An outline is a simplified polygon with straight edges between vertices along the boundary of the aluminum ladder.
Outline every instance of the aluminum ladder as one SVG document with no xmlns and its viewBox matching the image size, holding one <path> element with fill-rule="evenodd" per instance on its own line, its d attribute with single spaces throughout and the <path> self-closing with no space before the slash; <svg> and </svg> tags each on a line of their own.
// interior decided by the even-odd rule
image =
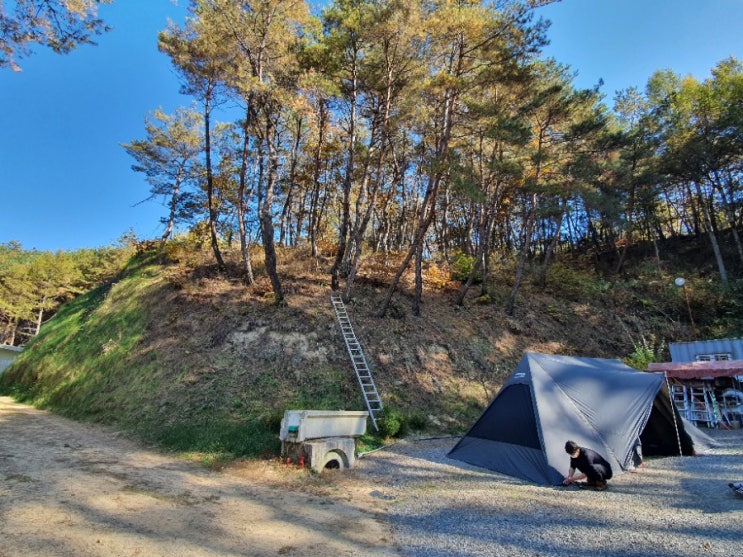
<svg viewBox="0 0 743 557">
<path fill-rule="evenodd" d="M 709 395 L 712 411 L 714 417 L 716 422 L 716 426 L 728 429 L 730 428 L 730 422 L 727 416 L 722 413 L 713 388 L 709 389 Z"/>
<path fill-rule="evenodd" d="M 361 346 L 354 332 L 341 294 L 331 294 L 331 301 L 352 363 L 373 425 L 375 430 L 379 430 L 376 419 L 377 414 L 383 410 L 383 405 Z"/>
<path fill-rule="evenodd" d="M 692 420 L 691 416 L 689 396 L 685 385 L 679 384 L 671 384 L 670 387 L 671 397 L 674 405 L 681 416 L 690 421 Z"/>
<path fill-rule="evenodd" d="M 719 424 L 715 413 L 716 401 L 710 396 L 711 390 L 703 384 L 701 385 L 689 385 L 690 412 L 690 421 L 696 425 L 700 422 L 704 422 L 708 428 L 715 428 Z"/>
</svg>

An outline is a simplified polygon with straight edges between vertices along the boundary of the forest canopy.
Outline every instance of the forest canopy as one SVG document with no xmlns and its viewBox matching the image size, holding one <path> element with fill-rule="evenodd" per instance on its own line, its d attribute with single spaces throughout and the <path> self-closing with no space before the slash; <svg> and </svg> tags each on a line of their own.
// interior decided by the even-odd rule
<svg viewBox="0 0 743 557">
<path fill-rule="evenodd" d="M 743 64 L 732 58 L 720 61 L 704 81 L 659 69 L 643 89 L 618 90 L 610 102 L 600 90 L 573 87 L 574 70 L 543 55 L 550 23 L 536 16 L 534 8 L 550 1 L 346 0 L 328 1 L 317 15 L 302 0 L 194 0 L 183 25 L 171 24 L 159 36 L 159 49 L 172 61 L 188 103 L 169 114 L 157 109 L 145 119 L 143 136 L 122 145 L 150 186 L 149 198 L 164 203 L 162 244 L 184 230 L 210 247 L 217 269 L 225 269 L 224 248 L 239 245 L 241 274 L 247 285 L 255 284 L 251 248 L 259 245 L 276 303 L 285 302 L 276 246 L 306 246 L 311 256 L 327 255 L 330 286 L 349 297 L 364 254 L 394 254 L 395 267 L 380 314 L 385 315 L 405 271 L 414 274 L 413 314 L 420 314 L 425 265 L 457 266 L 461 305 L 473 284 L 487 298 L 494 264 L 506 261 L 514 270 L 506 305 L 511 314 L 525 279 L 545 286 L 551 265 L 564 255 L 611 253 L 614 276 L 621 275 L 629 249 L 640 244 L 654 246 L 658 258 L 662 241 L 690 236 L 706 239 L 715 255 L 716 281 L 724 292 L 738 287 L 743 259 L 740 176 L 743 157 Z M 0 286 L 5 339 L 34 333 L 48 312 L 90 282 L 102 260 L 117 258 L 103 249 L 77 254 L 25 252 L 13 243 L 1 246 Z M 37 6 L 40 17 L 59 7 L 82 28 L 72 36 L 87 42 L 105 27 L 95 16 L 95 3 L 32 0 L 14 6 Z"/>
<path fill-rule="evenodd" d="M 542 282 L 555 257 L 576 250 L 617 253 L 616 273 L 620 273 L 628 246 L 686 235 L 705 235 L 713 245 L 721 287 L 729 288 L 728 266 L 717 245 L 720 231 L 731 231 L 742 263 L 740 170 L 743 151 L 743 66 L 735 59 L 722 60 L 704 81 L 659 70 L 642 90 L 617 91 L 611 108 L 599 88 L 575 89 L 572 69 L 542 55 L 550 24 L 535 16 L 533 7 L 550 2 L 353 0 L 330 1 L 316 18 L 306 2 L 295 0 L 197 0 L 183 26 L 172 24 L 160 34 L 160 50 L 169 56 L 192 103 L 171 114 L 156 112 L 146 120 L 144 137 L 124 145 L 150 183 L 152 197 L 165 201 L 163 242 L 179 227 L 200 231 L 209 242 L 217 265 L 224 266 L 220 245 L 234 238 L 241 244 L 244 280 L 254 282 L 249 246 L 261 244 L 277 302 L 284 300 L 281 279 L 276 270 L 276 245 L 307 244 L 314 255 L 326 245 L 333 245 L 332 287 L 350 293 L 363 251 L 400 253 L 400 268 L 391 283 L 383 315 L 404 271 L 412 266 L 417 277 L 413 311 L 418 315 L 422 293 L 421 266 L 427 261 L 449 261 L 464 255 L 474 262 L 465 290 L 476 276 L 485 290 L 492 261 L 514 260 L 516 272 L 509 303 L 511 311 L 529 262 Z M 229 121 L 215 120 L 223 106 L 238 107 Z"/>
</svg>

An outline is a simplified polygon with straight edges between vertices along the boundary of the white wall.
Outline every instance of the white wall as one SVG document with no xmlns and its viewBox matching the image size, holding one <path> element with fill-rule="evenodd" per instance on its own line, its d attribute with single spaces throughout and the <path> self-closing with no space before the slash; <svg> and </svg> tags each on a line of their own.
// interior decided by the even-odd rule
<svg viewBox="0 0 743 557">
<path fill-rule="evenodd" d="M 23 349 L 17 347 L 5 345 L 0 345 L 0 373 L 2 373 L 5 369 L 15 358 Z"/>
</svg>

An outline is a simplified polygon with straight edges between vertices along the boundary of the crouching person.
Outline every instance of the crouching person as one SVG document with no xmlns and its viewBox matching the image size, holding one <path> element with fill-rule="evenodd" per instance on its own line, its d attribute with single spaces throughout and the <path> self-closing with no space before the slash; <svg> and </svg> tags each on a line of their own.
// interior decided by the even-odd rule
<svg viewBox="0 0 743 557">
<path fill-rule="evenodd" d="M 567 441 L 565 445 L 565 450 L 570 456 L 570 467 L 568 473 L 563 482 L 564 486 L 586 479 L 585 483 L 577 485 L 592 487 L 598 490 L 605 490 L 607 486 L 607 480 L 611 479 L 613 474 L 611 466 L 608 461 L 595 451 L 589 448 L 581 447 L 573 441 Z M 576 471 L 580 473 L 576 476 Z"/>
</svg>

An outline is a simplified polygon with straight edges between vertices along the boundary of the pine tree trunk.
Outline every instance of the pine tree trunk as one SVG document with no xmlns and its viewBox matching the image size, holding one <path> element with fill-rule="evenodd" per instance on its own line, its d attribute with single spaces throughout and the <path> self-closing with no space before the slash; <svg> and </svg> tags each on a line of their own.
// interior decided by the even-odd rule
<svg viewBox="0 0 743 557">
<path fill-rule="evenodd" d="M 278 166 L 278 161 L 275 147 L 273 143 L 274 135 L 274 129 L 269 116 L 266 116 L 266 144 L 268 151 L 268 170 L 266 178 L 266 186 L 259 218 L 264 247 L 266 271 L 272 284 L 276 305 L 282 305 L 286 302 L 277 268 L 277 259 L 274 240 L 274 230 L 272 210 L 275 190 L 275 184 Z"/>
<path fill-rule="evenodd" d="M 356 59 L 354 58 L 351 81 L 352 85 L 351 96 L 351 105 L 349 117 L 349 132 L 347 156 L 343 182 L 343 193 L 341 222 L 339 228 L 337 253 L 331 271 L 331 288 L 334 292 L 340 288 L 339 278 L 341 267 L 346 256 L 347 243 L 349 234 L 350 216 L 351 191 L 353 180 L 353 172 L 355 167 L 356 125 L 358 94 L 357 71 Z"/>
<path fill-rule="evenodd" d="M 35 323 L 35 327 L 34 336 L 38 336 L 43 320 L 43 313 L 46 301 L 46 294 L 42 298 L 42 302 L 38 311 L 37 318 Z"/>
<path fill-rule="evenodd" d="M 249 153 L 249 145 L 250 135 L 249 130 L 251 119 L 251 113 L 249 108 L 246 112 L 245 122 L 243 128 L 243 143 L 241 155 L 241 163 L 239 181 L 237 196 L 237 212 L 238 228 L 242 260 L 244 276 L 244 280 L 247 285 L 254 285 L 255 282 L 250 255 L 249 246 L 245 224 L 246 214 L 246 210 L 249 205 L 251 194 L 246 192 L 247 188 L 247 173 Z"/>
<path fill-rule="evenodd" d="M 302 128 L 303 120 L 299 118 L 290 157 L 290 169 L 287 182 L 288 184 L 284 203 L 281 214 L 280 235 L 279 243 L 283 245 L 292 245 L 291 222 L 291 218 L 292 206 L 294 202 L 294 197 L 296 177 L 296 172 L 298 161 L 298 156 L 302 135 Z"/>
<path fill-rule="evenodd" d="M 207 184 L 207 197 L 209 226 L 211 246 L 220 271 L 224 270 L 225 266 L 218 243 L 218 237 L 216 225 L 217 217 L 217 212 L 214 203 L 214 183 L 211 156 L 210 109 L 210 105 L 208 99 L 205 103 L 204 115 L 205 137 L 206 174 Z"/>
<path fill-rule="evenodd" d="M 556 225 L 556 230 L 547 247 L 543 262 L 542 268 L 540 273 L 539 282 L 541 288 L 544 289 L 546 286 L 548 270 L 551 265 L 554 253 L 561 233 L 561 228 L 564 214 L 561 210 Z"/>
<path fill-rule="evenodd" d="M 518 294 L 523 278 L 526 261 L 531 244 L 531 238 L 533 230 L 536 210 L 537 198 L 536 192 L 532 196 L 532 204 L 524 230 L 524 238 L 522 244 L 521 252 L 518 263 L 513 287 L 506 307 L 506 312 L 509 316 L 513 316 L 515 309 L 515 305 Z"/>
<path fill-rule="evenodd" d="M 421 208 L 421 217 L 413 241 L 397 271 L 388 290 L 380 309 L 379 316 L 384 317 L 388 309 L 394 294 L 404 273 L 413 257 L 422 246 L 426 234 L 435 214 L 435 203 L 437 198 L 439 182 L 442 176 L 436 175 L 431 178 L 432 182 L 429 186 Z M 414 300 L 414 304 L 421 305 Z"/>
<path fill-rule="evenodd" d="M 308 232 L 312 257 L 318 257 L 317 245 L 319 226 L 321 220 L 320 199 L 322 169 L 323 165 L 322 155 L 328 118 L 328 113 L 326 109 L 326 101 L 322 99 L 319 101 L 317 121 L 318 129 L 318 138 L 313 159 L 313 173 L 312 190 L 310 200 L 310 207 L 308 219 Z"/>
<path fill-rule="evenodd" d="M 700 185 L 696 181 L 694 184 L 696 189 L 699 201 L 708 232 L 708 236 L 712 246 L 719 272 L 722 285 L 725 290 L 729 290 L 729 283 L 726 268 L 713 226 L 712 221 L 707 204 L 703 197 Z"/>
<path fill-rule="evenodd" d="M 174 185 L 170 203 L 170 208 L 168 220 L 166 228 L 160 240 L 160 249 L 162 249 L 168 239 L 171 235 L 174 228 L 175 219 L 176 217 L 177 205 L 180 187 L 180 180 L 176 180 Z"/>
</svg>

